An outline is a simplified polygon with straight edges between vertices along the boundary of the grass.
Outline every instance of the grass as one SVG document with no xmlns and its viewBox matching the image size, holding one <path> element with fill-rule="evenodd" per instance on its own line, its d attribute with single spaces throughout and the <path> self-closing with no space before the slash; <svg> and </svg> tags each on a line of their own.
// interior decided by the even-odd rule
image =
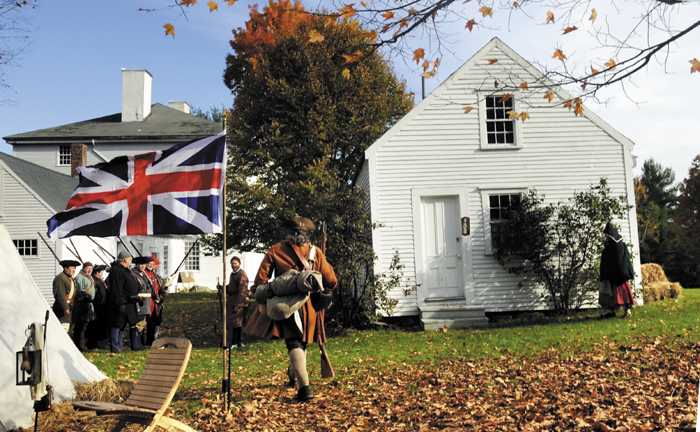
<svg viewBox="0 0 700 432">
<path fill-rule="evenodd" d="M 599 320 L 600 311 L 592 310 L 565 317 L 540 318 L 537 322 L 512 320 L 489 328 L 430 332 L 408 332 L 396 330 L 348 331 L 343 335 L 329 339 L 327 346 L 334 367 L 339 373 L 336 379 L 340 386 L 358 379 L 352 371 L 369 364 L 379 373 L 402 365 L 436 364 L 454 359 L 471 360 L 516 356 L 524 361 L 541 356 L 543 352 L 553 352 L 562 359 L 595 349 L 602 340 L 618 345 L 633 346 L 643 340 L 660 339 L 670 347 L 700 340 L 700 327 L 697 312 L 700 308 L 700 290 L 685 290 L 683 298 L 654 303 L 634 309 L 633 318 Z M 180 386 L 180 392 L 191 395 L 174 403 L 174 407 L 189 413 L 201 405 L 196 395 L 217 391 L 221 382 L 224 358 L 218 346 L 221 342 L 218 303 L 214 293 L 188 293 L 171 295 L 167 300 L 161 335 L 187 337 L 194 347 L 187 373 Z M 245 347 L 232 352 L 231 363 L 233 390 L 237 381 L 250 379 L 283 381 L 287 363 L 286 350 L 282 341 L 257 340 L 245 334 Z M 86 353 L 86 357 L 108 376 L 117 379 L 138 380 L 147 358 L 147 352 L 127 352 L 115 355 L 103 351 Z M 311 346 L 309 353 L 309 370 L 312 377 L 320 377 L 318 350 Z"/>
</svg>

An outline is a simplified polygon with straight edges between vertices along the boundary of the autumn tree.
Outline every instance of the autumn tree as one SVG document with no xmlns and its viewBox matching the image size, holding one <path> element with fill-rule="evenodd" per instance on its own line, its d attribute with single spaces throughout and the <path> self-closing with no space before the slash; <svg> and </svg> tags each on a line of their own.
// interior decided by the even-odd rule
<svg viewBox="0 0 700 432">
<path fill-rule="evenodd" d="M 20 55 L 28 45 L 30 41 L 29 36 L 32 29 L 29 19 L 26 14 L 28 10 L 35 8 L 37 1 L 21 0 L 0 0 L 0 91 L 7 93 L 11 87 L 7 80 L 10 69 L 16 65 Z M 0 98 L 0 104 L 10 102 L 6 99 Z"/>
<path fill-rule="evenodd" d="M 678 206 L 675 212 L 671 228 L 675 235 L 676 240 L 674 248 L 674 259 L 668 270 L 684 287 L 700 287 L 700 244 L 698 240 L 700 236 L 700 154 L 694 159 L 688 174 L 680 186 L 680 193 L 678 197 Z"/>
<path fill-rule="evenodd" d="M 544 204 L 545 197 L 533 189 L 522 195 L 519 204 L 509 209 L 499 226 L 497 235 L 493 236 L 496 247 L 494 256 L 507 271 L 534 281 L 539 284 L 533 288 L 540 292 L 544 301 L 556 311 L 563 313 L 576 309 L 597 299 L 600 257 L 604 244 L 603 230 L 607 222 L 624 217 L 630 208 L 625 196 L 613 197 L 604 177 L 599 183 L 582 192 L 577 192 L 565 202 Z"/>
<path fill-rule="evenodd" d="M 378 281 L 381 275 L 373 275 L 374 254 L 371 245 L 371 221 L 365 208 L 366 194 L 355 183 L 366 149 L 412 108 L 412 99 L 406 96 L 404 85 L 397 80 L 387 62 L 367 44 L 370 34 L 353 22 L 342 19 L 290 13 L 290 9 L 301 9 L 300 5 L 273 1 L 261 12 L 254 7 L 245 28 L 234 30 L 231 45 L 234 52 L 228 56 L 224 79 L 235 98 L 227 123 L 229 146 L 227 245 L 241 251 L 263 251 L 284 237 L 281 222 L 297 214 L 327 223 L 327 255 L 340 281 L 335 301 L 335 319 L 343 325 L 362 325 L 376 318 L 375 301 L 380 297 Z"/>
</svg>

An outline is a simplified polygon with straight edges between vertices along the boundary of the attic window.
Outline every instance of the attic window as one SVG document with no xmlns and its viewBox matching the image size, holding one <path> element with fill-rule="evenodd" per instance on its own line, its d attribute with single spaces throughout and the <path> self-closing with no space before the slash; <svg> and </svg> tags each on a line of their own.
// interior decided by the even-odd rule
<svg viewBox="0 0 700 432">
<path fill-rule="evenodd" d="M 482 150 L 495 149 L 509 149 L 520 148 L 520 122 L 509 118 L 509 111 L 518 111 L 518 94 L 511 94 L 504 99 L 504 94 L 490 94 L 480 97 L 479 106 L 479 114 L 481 137 L 481 146 Z"/>
<path fill-rule="evenodd" d="M 508 111 L 509 112 L 514 110 L 512 97 L 505 101 L 499 96 L 490 96 L 486 98 L 486 121 L 487 141 L 489 145 L 496 144 L 515 144 L 515 119 L 509 119 Z"/>
<path fill-rule="evenodd" d="M 71 146 L 69 145 L 61 145 L 60 147 L 59 145 L 58 164 L 60 166 L 70 166 L 71 164 Z"/>
</svg>

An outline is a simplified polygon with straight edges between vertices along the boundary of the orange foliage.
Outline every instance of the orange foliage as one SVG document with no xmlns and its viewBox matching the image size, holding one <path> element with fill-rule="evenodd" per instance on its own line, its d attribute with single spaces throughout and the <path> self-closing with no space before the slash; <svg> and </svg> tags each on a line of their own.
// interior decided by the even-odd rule
<svg viewBox="0 0 700 432">
<path fill-rule="evenodd" d="M 250 57 L 249 61 L 254 66 L 259 62 L 261 54 L 261 48 L 274 42 L 276 35 L 291 35 L 299 24 L 318 18 L 306 13 L 300 2 L 293 3 L 289 0 L 281 0 L 277 2 L 270 0 L 268 5 L 264 9 L 262 13 L 258 11 L 257 5 L 251 7 L 250 18 L 246 23 L 246 29 L 238 29 L 234 31 L 234 38 L 231 42 L 232 49 L 240 53 L 245 52 Z"/>
</svg>

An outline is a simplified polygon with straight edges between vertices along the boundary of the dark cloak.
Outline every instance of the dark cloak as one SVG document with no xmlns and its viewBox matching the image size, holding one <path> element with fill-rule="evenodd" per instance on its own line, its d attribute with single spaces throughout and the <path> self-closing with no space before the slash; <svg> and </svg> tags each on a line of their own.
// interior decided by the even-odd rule
<svg viewBox="0 0 700 432">
<path fill-rule="evenodd" d="M 600 273 L 600 281 L 609 280 L 613 286 L 617 286 L 621 285 L 634 277 L 633 265 L 629 251 L 621 236 L 611 223 L 607 223 L 604 233 L 609 235 L 613 239 L 606 239 L 606 244 L 601 256 Z"/>
</svg>

